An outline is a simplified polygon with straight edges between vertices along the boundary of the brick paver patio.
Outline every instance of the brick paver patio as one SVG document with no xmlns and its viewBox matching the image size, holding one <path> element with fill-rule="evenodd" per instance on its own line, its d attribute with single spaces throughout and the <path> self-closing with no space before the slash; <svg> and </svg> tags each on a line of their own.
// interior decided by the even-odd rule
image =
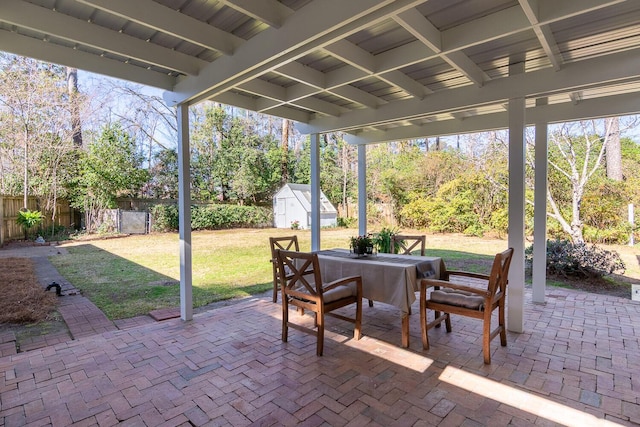
<svg viewBox="0 0 640 427">
<path fill-rule="evenodd" d="M 364 309 L 363 340 L 353 342 L 351 325 L 329 317 L 324 357 L 316 357 L 314 338 L 291 329 L 288 343 L 281 343 L 280 305 L 258 297 L 200 314 L 189 323 L 176 319 L 137 325 L 0 358 L 0 425 L 115 425 L 277 425 L 336 426 L 485 425 L 640 425 L 640 304 L 624 299 L 550 288 L 546 305 L 527 305 L 525 334 L 509 333 L 507 348 L 493 340 L 492 366 L 482 364 L 480 322 L 455 316 L 452 333 L 446 334 L 443 328 L 430 330 L 431 350 L 425 353 L 421 348 L 417 302 L 411 317 L 411 347 L 407 350 L 400 348 L 400 322 L 398 310 L 380 303 Z"/>
</svg>

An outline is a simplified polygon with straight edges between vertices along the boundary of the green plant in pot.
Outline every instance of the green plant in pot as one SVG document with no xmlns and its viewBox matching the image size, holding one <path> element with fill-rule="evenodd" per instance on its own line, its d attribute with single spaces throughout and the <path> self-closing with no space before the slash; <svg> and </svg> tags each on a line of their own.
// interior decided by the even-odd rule
<svg viewBox="0 0 640 427">
<path fill-rule="evenodd" d="M 360 256 L 368 255 L 373 253 L 374 244 L 372 234 L 366 234 L 368 235 L 356 236 L 350 238 L 350 248 L 353 253 Z"/>
<path fill-rule="evenodd" d="M 374 242 L 375 246 L 377 247 L 378 253 L 395 253 L 397 248 L 392 247 L 392 237 L 398 234 L 398 229 L 392 228 L 383 227 L 379 232 L 375 233 Z"/>
<path fill-rule="evenodd" d="M 27 240 L 29 232 L 35 227 L 40 225 L 42 223 L 43 219 L 42 213 L 39 211 L 31 211 L 27 209 L 23 209 L 18 212 L 17 223 L 23 227 L 25 235 L 25 240 Z"/>
</svg>

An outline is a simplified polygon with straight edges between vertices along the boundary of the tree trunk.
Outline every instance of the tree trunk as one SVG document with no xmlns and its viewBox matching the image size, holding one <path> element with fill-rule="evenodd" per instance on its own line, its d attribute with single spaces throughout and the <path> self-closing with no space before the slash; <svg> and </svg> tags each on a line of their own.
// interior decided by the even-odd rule
<svg viewBox="0 0 640 427">
<path fill-rule="evenodd" d="M 623 177 L 622 168 L 621 150 L 619 126 L 619 117 L 614 117 L 612 118 L 606 119 L 606 129 L 608 130 L 608 134 L 606 150 L 606 169 L 607 177 L 616 181 L 622 181 Z"/>
<path fill-rule="evenodd" d="M 281 148 L 282 152 L 281 163 L 281 184 L 285 184 L 289 181 L 288 166 L 289 137 L 290 130 L 291 126 L 291 122 L 286 119 L 282 119 L 282 135 Z"/>
<path fill-rule="evenodd" d="M 78 147 L 81 147 L 83 143 L 81 127 L 80 112 L 80 108 L 78 98 L 78 70 L 75 68 L 67 67 L 67 87 L 68 91 L 71 114 L 72 137 L 74 145 Z"/>
<path fill-rule="evenodd" d="M 28 208 L 28 200 L 29 186 L 28 188 L 29 180 L 29 175 L 28 168 L 29 164 L 28 160 L 29 156 L 28 157 L 29 146 L 28 142 L 29 138 L 29 132 L 25 128 L 24 143 L 24 165 L 23 188 L 23 207 L 26 211 Z"/>
</svg>

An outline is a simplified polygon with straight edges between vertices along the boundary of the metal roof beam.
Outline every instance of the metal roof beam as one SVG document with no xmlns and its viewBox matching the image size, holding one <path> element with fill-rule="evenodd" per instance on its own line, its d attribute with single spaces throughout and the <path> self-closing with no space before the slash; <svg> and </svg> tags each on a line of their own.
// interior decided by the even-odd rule
<svg viewBox="0 0 640 427">
<path fill-rule="evenodd" d="M 417 38 L 421 42 L 438 54 L 444 60 L 478 86 L 482 86 L 485 81 L 489 80 L 489 76 L 479 67 L 465 54 L 461 51 L 457 51 L 449 53 L 442 53 L 442 40 L 440 31 L 425 17 L 420 13 L 417 9 L 413 8 L 394 16 L 394 19 L 404 28 Z"/>
<path fill-rule="evenodd" d="M 75 0 L 81 3 L 91 6 L 106 12 L 151 28 L 159 32 L 169 34 L 207 49 L 215 50 L 230 56 L 244 41 L 241 38 L 214 27 L 206 23 L 164 6 L 152 0 Z"/>
<path fill-rule="evenodd" d="M 280 29 L 270 28 L 249 40 L 237 49 L 233 56 L 220 58 L 208 66 L 197 76 L 180 81 L 171 93 L 165 93 L 165 101 L 172 105 L 184 102 L 194 103 L 216 95 L 255 77 L 278 68 L 313 51 L 341 40 L 347 36 L 378 22 L 382 22 L 389 16 L 420 4 L 426 0 L 360 0 L 356 2 L 345 2 L 341 0 L 325 0 L 310 2 L 289 18 Z M 338 15 L 335 10 L 341 11 Z"/>
<path fill-rule="evenodd" d="M 473 133 L 508 128 L 508 112 L 490 114 L 459 118 L 416 125 L 394 128 L 387 130 L 366 131 L 355 134 L 347 134 L 345 138 L 351 144 L 364 144 L 375 143 L 469 133 Z M 637 94 L 631 93 L 595 99 L 585 100 L 578 105 L 567 103 L 531 107 L 526 109 L 526 117 L 527 125 L 533 125 L 537 122 L 558 123 L 569 121 L 582 120 L 620 115 L 635 114 L 640 113 L 640 105 L 637 101 Z"/>
<path fill-rule="evenodd" d="M 31 37 L 5 31 L 0 31 L 0 50 L 18 55 L 25 56 L 47 62 L 60 64 L 100 74 L 166 90 L 171 89 L 175 84 L 176 79 L 170 75 L 123 63 L 119 61 L 35 39 Z"/>
<path fill-rule="evenodd" d="M 17 0 L 1 0 L 0 5 L 0 20 L 16 26 L 27 28 L 82 45 L 86 45 L 98 50 L 112 53 L 124 57 L 189 75 L 197 75 L 207 63 L 197 58 L 175 51 L 120 33 L 26 2 Z"/>
<path fill-rule="evenodd" d="M 524 12 L 532 26 L 537 38 L 555 70 L 559 70 L 561 67 L 562 60 L 559 49 L 549 26 L 547 25 L 540 25 L 538 17 L 538 0 L 519 0 L 521 6 Z"/>
<path fill-rule="evenodd" d="M 634 79 L 640 80 L 640 48 L 623 52 L 568 64 L 560 70 L 546 69 L 493 80 L 487 83 L 483 88 L 465 87 L 434 93 L 424 100 L 413 99 L 394 102 L 381 106 L 376 110 L 356 110 L 344 114 L 339 118 L 320 118 L 313 120 L 308 124 L 299 124 L 298 129 L 303 133 L 322 133 L 375 125 L 407 118 L 413 118 L 443 112 L 452 112 L 460 109 L 503 102 L 504 100 L 515 97 L 543 96 L 563 92 L 573 92 L 595 84 L 609 84 L 619 81 Z"/>
<path fill-rule="evenodd" d="M 294 12 L 277 0 L 262 0 L 258 1 L 252 0 L 224 0 L 224 4 L 268 25 L 275 28 L 280 28 L 284 23 Z"/>
</svg>

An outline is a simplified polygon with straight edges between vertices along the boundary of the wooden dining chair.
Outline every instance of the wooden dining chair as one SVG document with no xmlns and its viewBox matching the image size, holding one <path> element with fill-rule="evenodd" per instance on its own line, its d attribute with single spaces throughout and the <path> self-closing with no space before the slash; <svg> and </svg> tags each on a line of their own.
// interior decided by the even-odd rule
<svg viewBox="0 0 640 427">
<path fill-rule="evenodd" d="M 354 339 L 359 340 L 361 336 L 362 308 L 362 281 L 360 276 L 345 277 L 328 283 L 322 281 L 317 254 L 282 250 L 276 250 L 276 257 L 282 285 L 282 341 L 287 343 L 289 327 L 316 336 L 317 342 L 317 355 L 322 356 L 323 350 L 325 323 L 325 316 L 331 316 L 354 323 Z M 314 312 L 315 317 L 313 329 L 289 321 L 289 304 L 304 310 Z M 333 312 L 334 310 L 356 303 L 355 319 Z"/>
<path fill-rule="evenodd" d="M 503 252 L 496 254 L 491 271 L 489 275 L 458 271 L 446 271 L 444 280 L 422 279 L 420 294 L 420 317 L 423 347 L 425 351 L 429 349 L 428 330 L 444 321 L 446 326 L 446 331 L 451 333 L 451 313 L 483 320 L 483 355 L 485 364 L 491 364 L 490 341 L 499 334 L 502 347 L 507 345 L 505 323 L 505 304 L 509 269 L 514 250 L 510 248 Z M 481 288 L 452 283 L 451 276 L 468 278 L 482 281 L 487 284 Z M 498 324 L 495 329 L 491 329 L 492 312 L 498 308 Z M 433 309 L 436 313 L 433 322 L 427 322 L 427 309 Z M 427 298 L 427 290 L 430 286 L 434 288 Z"/>
<path fill-rule="evenodd" d="M 394 235 L 391 242 L 392 244 L 392 251 L 397 254 L 410 255 L 419 247 L 420 251 L 420 256 L 425 256 L 426 236 L 422 235 Z"/>
<path fill-rule="evenodd" d="M 420 256 L 425 256 L 426 236 L 422 235 L 393 235 L 391 239 L 391 246 L 392 252 L 396 254 L 409 255 L 419 247 L 420 249 Z M 369 306 L 373 305 L 371 301 L 369 301 Z M 411 309 L 409 306 L 409 314 L 411 314 Z"/>
<path fill-rule="evenodd" d="M 299 251 L 299 243 L 296 235 L 291 236 L 279 237 L 270 237 L 269 239 L 271 251 L 271 259 L 273 274 L 273 302 L 276 303 L 279 290 L 281 286 L 280 277 L 278 270 L 278 264 L 276 258 L 276 250 L 280 249 L 283 250 L 292 250 Z"/>
</svg>

